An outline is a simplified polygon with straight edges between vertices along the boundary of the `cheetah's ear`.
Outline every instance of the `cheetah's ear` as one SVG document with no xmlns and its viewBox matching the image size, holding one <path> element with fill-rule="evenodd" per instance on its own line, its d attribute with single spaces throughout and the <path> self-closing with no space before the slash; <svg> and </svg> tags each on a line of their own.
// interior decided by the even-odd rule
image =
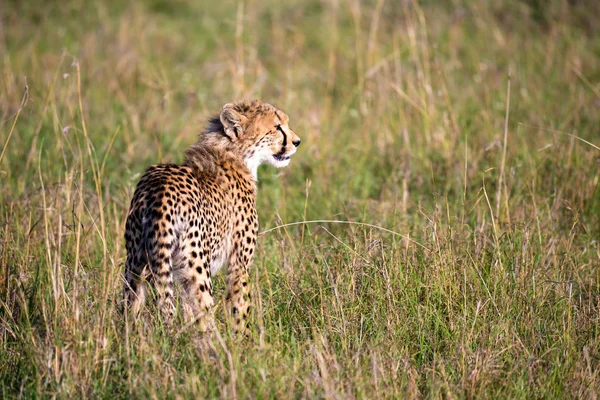
<svg viewBox="0 0 600 400">
<path fill-rule="evenodd" d="M 242 125 L 246 122 L 247 118 L 243 115 L 236 111 L 233 103 L 229 103 L 224 105 L 220 114 L 220 120 L 223 125 L 225 133 L 229 138 L 230 140 L 235 141 L 238 137 L 242 135 L 243 131 Z"/>
</svg>

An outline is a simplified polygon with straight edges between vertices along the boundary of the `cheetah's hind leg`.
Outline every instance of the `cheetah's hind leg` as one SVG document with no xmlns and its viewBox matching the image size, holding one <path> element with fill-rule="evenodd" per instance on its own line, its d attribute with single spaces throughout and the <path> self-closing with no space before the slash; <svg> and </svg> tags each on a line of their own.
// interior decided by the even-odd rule
<svg viewBox="0 0 600 400">
<path fill-rule="evenodd" d="M 139 315 L 141 310 L 145 303 L 147 295 L 147 284 L 145 278 L 147 274 L 146 261 L 145 255 L 136 258 L 140 262 L 136 264 L 134 261 L 135 256 L 128 255 L 126 263 L 125 279 L 123 293 L 124 300 L 126 312 L 135 320 Z M 145 264 L 140 268 L 139 264 Z"/>
<path fill-rule="evenodd" d="M 198 328 L 201 333 L 206 333 L 212 331 L 214 326 L 213 313 L 213 307 L 214 303 L 210 267 L 210 254 L 207 248 L 205 251 L 200 250 L 200 246 L 194 241 L 187 240 L 180 248 L 178 259 L 177 279 L 182 283 L 184 293 L 183 300 L 183 307 L 187 323 L 194 321 L 198 324 Z M 192 234 L 188 237 L 194 237 Z"/>
</svg>

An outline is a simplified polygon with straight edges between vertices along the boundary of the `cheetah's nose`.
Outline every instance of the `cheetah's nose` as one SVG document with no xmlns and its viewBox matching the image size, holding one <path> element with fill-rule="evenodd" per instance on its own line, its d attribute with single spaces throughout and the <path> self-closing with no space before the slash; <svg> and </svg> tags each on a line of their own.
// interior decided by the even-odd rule
<svg viewBox="0 0 600 400">
<path fill-rule="evenodd" d="M 295 140 L 292 142 L 295 147 L 298 147 L 300 145 L 301 141 L 302 140 L 299 139 Z"/>
</svg>

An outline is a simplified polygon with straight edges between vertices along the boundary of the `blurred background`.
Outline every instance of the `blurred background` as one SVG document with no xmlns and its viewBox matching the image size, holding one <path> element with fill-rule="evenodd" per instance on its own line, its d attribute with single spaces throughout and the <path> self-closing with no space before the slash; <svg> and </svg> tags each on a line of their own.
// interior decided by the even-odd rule
<svg viewBox="0 0 600 400">
<path fill-rule="evenodd" d="M 0 12 L 0 396 L 162 397 L 166 396 L 311 398 L 416 397 L 596 398 L 600 385 L 600 279 L 598 239 L 600 228 L 599 156 L 600 152 L 600 2 L 581 0 L 420 1 L 256 0 L 214 2 L 185 0 L 83 1 L 4 0 Z M 262 234 L 253 270 L 255 337 L 241 344 L 232 339 L 219 307 L 221 339 L 211 342 L 216 359 L 194 349 L 192 328 L 169 334 L 158 322 L 131 332 L 123 324 L 119 306 L 124 255 L 124 219 L 135 185 L 148 164 L 182 161 L 185 150 L 224 103 L 243 98 L 259 98 L 283 109 L 303 143 L 287 169 L 260 167 L 258 205 Z M 279 225 L 316 220 L 329 220 L 271 229 Z M 216 297 L 223 293 L 221 276 Z"/>
</svg>

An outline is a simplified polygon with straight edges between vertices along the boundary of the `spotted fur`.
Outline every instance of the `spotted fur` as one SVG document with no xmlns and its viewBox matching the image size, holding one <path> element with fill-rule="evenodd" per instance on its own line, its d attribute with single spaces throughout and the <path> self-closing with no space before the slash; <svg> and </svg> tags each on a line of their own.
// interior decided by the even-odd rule
<svg viewBox="0 0 600 400">
<path fill-rule="evenodd" d="M 196 143 L 187 150 L 184 164 L 162 164 L 149 167 L 137 185 L 128 214 L 125 235 L 127 254 L 125 277 L 124 297 L 132 313 L 136 316 L 144 304 L 149 286 L 153 288 L 159 308 L 169 322 L 175 313 L 173 282 L 181 283 L 183 295 L 182 304 L 187 318 L 199 321 L 202 332 L 208 330 L 212 322 L 213 288 L 211 277 L 223 266 L 228 266 L 227 283 L 227 298 L 233 318 L 235 332 L 246 332 L 250 297 L 248 271 L 252 263 L 257 239 L 258 223 L 256 208 L 256 181 L 258 165 L 266 163 L 279 167 L 286 167 L 301 141 L 288 125 L 288 116 L 279 109 L 258 100 L 225 104 L 219 115 L 209 120 L 209 124 Z"/>
</svg>

